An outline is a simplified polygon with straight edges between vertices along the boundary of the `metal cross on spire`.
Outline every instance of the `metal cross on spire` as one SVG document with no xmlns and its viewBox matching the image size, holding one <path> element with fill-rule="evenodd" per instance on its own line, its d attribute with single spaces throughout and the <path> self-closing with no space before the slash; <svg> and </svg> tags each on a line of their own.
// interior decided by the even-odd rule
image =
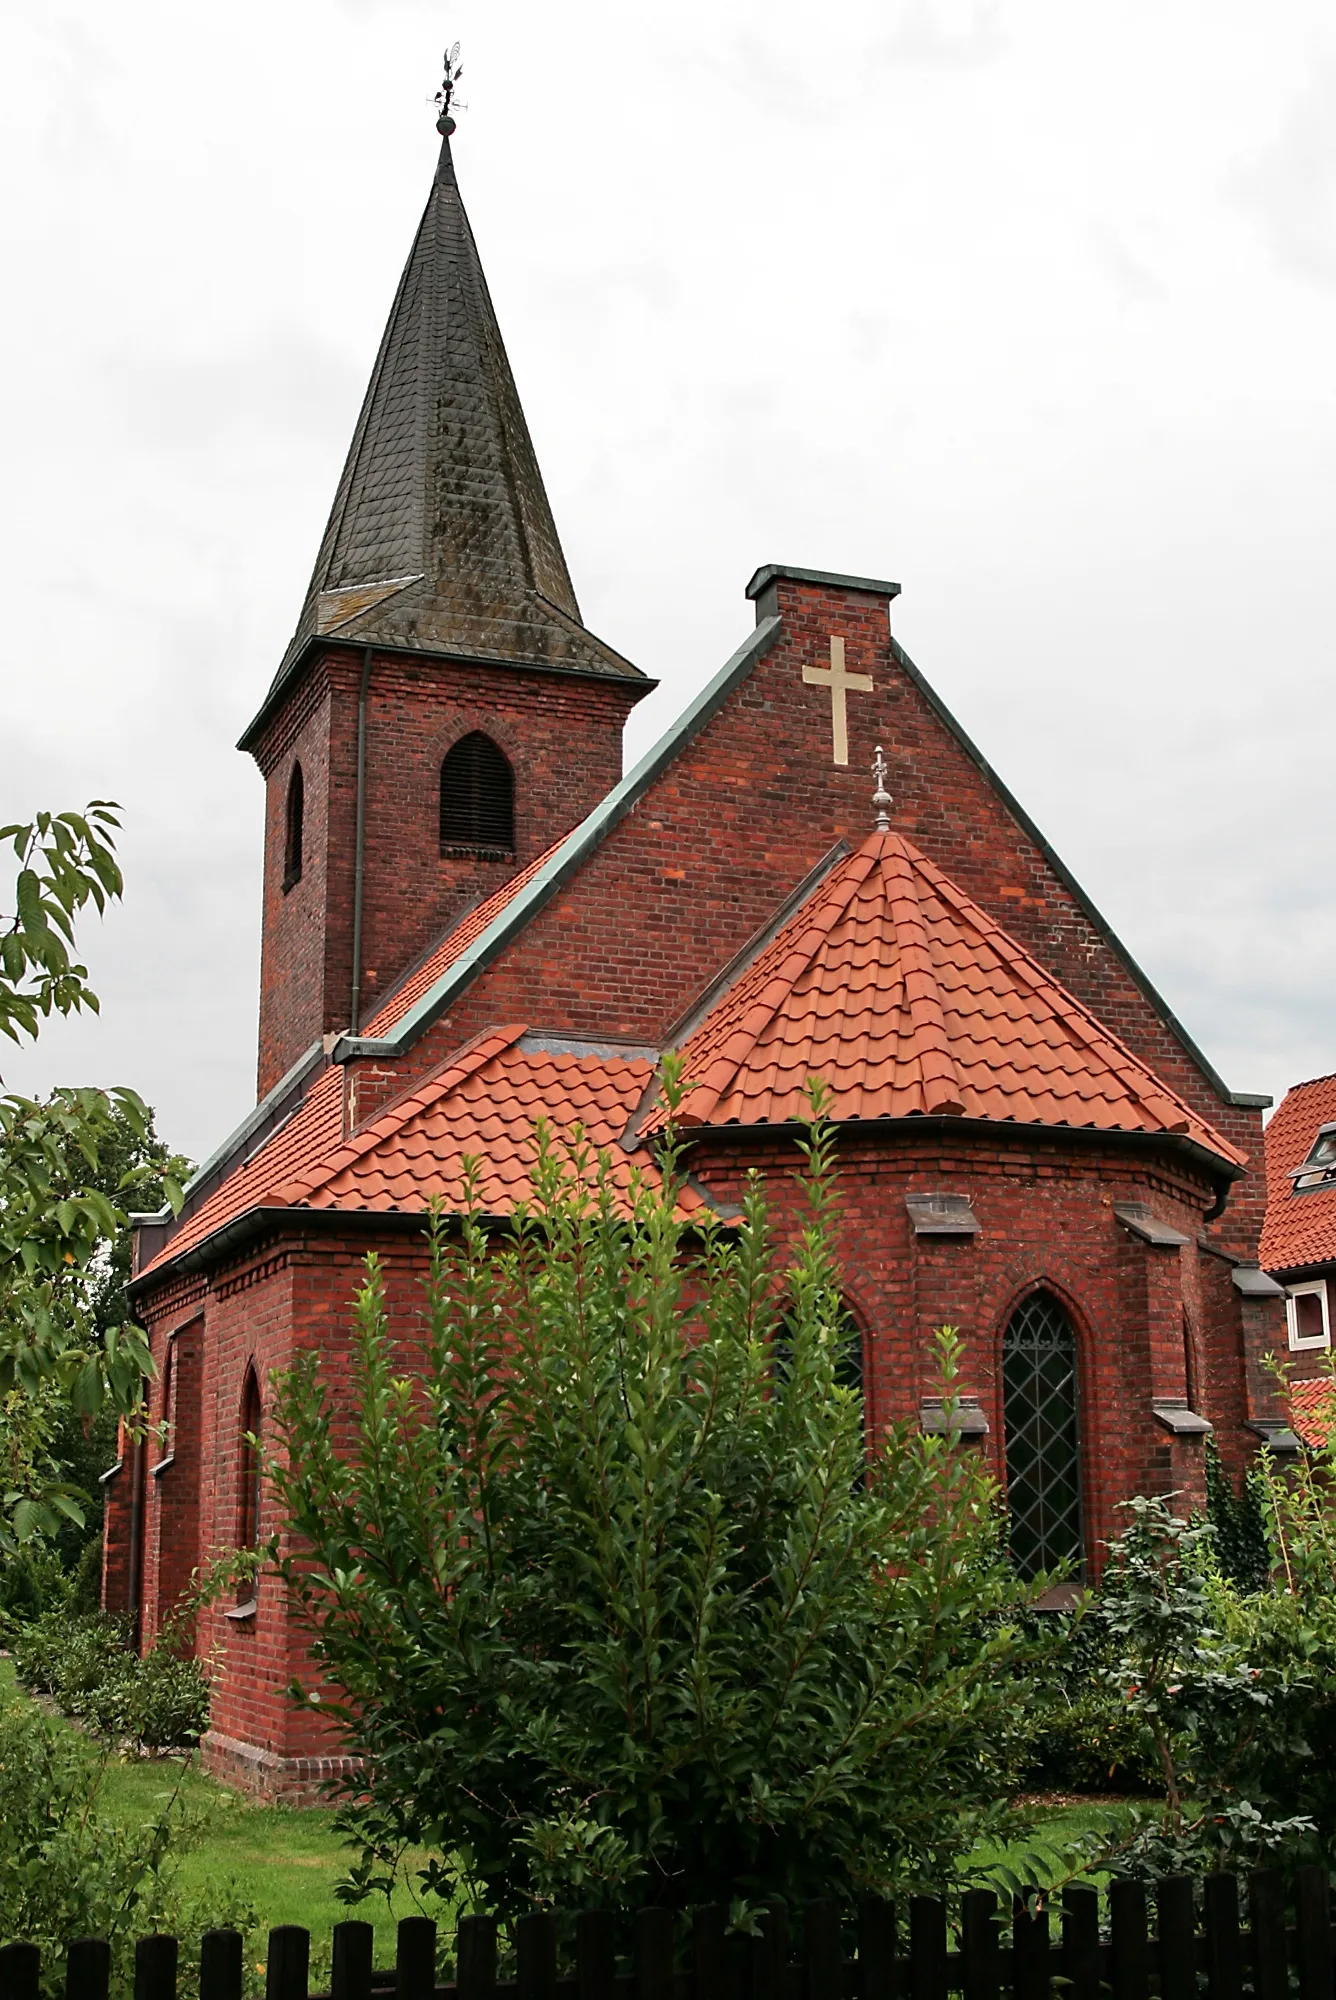
<svg viewBox="0 0 1336 2000">
<path fill-rule="evenodd" d="M 872 802 L 876 810 L 875 830 L 886 832 L 890 830 L 889 811 L 893 801 L 885 786 L 888 769 L 882 746 L 878 743 L 871 769 L 876 783 Z"/>
<path fill-rule="evenodd" d="M 438 112 L 437 129 L 443 137 L 449 137 L 456 128 L 451 111 L 459 79 L 462 75 L 462 64 L 460 60 L 460 45 L 457 40 L 447 51 L 444 57 L 444 72 L 442 85 L 434 100 Z"/>
</svg>

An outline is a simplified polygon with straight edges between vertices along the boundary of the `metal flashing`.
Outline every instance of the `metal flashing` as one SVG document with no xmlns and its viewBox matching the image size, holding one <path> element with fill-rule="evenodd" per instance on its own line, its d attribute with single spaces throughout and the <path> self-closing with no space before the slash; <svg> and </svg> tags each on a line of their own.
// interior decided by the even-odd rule
<svg viewBox="0 0 1336 2000">
<path fill-rule="evenodd" d="M 1175 1436 L 1190 1437 L 1208 1435 L 1214 1428 L 1210 1421 L 1194 1412 L 1184 1399 L 1167 1398 L 1154 1400 L 1151 1405 L 1153 1414 L 1160 1423 Z"/>
<path fill-rule="evenodd" d="M 514 1046 L 522 1053 L 536 1053 L 657 1063 L 661 1052 L 657 1047 L 611 1041 L 595 1041 L 539 1032 L 524 1032 Z"/>
<path fill-rule="evenodd" d="M 1113 1203 L 1113 1211 L 1118 1220 L 1146 1243 L 1159 1247 L 1182 1247 L 1191 1241 L 1190 1237 L 1154 1215 L 1146 1203 Z"/>
<path fill-rule="evenodd" d="M 901 586 L 897 582 L 841 573 L 830 572 L 799 566 L 773 563 L 763 565 L 756 570 L 746 587 L 745 594 L 748 599 L 758 598 L 772 582 L 782 578 L 857 591 L 894 600 L 901 592 Z"/>
<path fill-rule="evenodd" d="M 653 748 L 570 834 L 529 883 L 407 1012 L 389 1035 L 374 1037 L 343 1037 L 334 1045 L 333 1060 L 342 1064 L 363 1056 L 393 1056 L 414 1043 L 466 987 L 487 968 L 579 869 L 679 753 L 689 744 L 780 635 L 781 621 L 776 617 L 762 621 Z"/>
<path fill-rule="evenodd" d="M 968 1196 L 949 1193 L 906 1194 L 905 1203 L 916 1236 L 972 1237 L 980 1232 L 980 1224 Z"/>
<path fill-rule="evenodd" d="M 920 1411 L 920 1429 L 925 1434 L 950 1434 L 970 1438 L 986 1436 L 990 1428 L 978 1398 L 970 1396 L 955 1398 L 949 1421 L 944 1399 L 940 1397 L 927 1397 L 922 1400 Z"/>
<path fill-rule="evenodd" d="M 890 641 L 892 655 L 1046 860 L 1098 935 L 1118 956 L 1149 1003 L 1201 1071 L 1222 1102 L 1238 1108 L 1268 1108 L 1274 1100 L 1263 1094 L 1232 1091 L 1226 1084 L 1014 794 L 997 773 L 893 634 Z"/>
<path fill-rule="evenodd" d="M 1232 1282 L 1236 1290 L 1246 1297 L 1280 1298 L 1284 1296 L 1284 1288 L 1273 1279 L 1269 1274 L 1257 1267 L 1235 1266 L 1231 1273 Z"/>
<path fill-rule="evenodd" d="M 1303 1440 L 1281 1419 L 1258 1419 L 1245 1420 L 1245 1427 L 1261 1440 L 1264 1449 L 1281 1456 L 1296 1455 L 1304 1450 Z"/>
</svg>

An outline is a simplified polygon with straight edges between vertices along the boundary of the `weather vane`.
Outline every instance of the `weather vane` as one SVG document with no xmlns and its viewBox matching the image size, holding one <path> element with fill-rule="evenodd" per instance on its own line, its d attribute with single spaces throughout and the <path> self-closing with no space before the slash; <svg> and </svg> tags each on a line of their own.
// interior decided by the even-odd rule
<svg viewBox="0 0 1336 2000">
<path fill-rule="evenodd" d="M 459 79 L 462 75 L 462 65 L 460 61 L 460 45 L 457 41 L 445 54 L 443 83 L 434 100 L 438 111 L 437 130 L 446 138 L 456 130 L 455 120 L 451 114 Z M 458 108 L 463 111 L 464 106 L 460 104 Z"/>
<path fill-rule="evenodd" d="M 890 831 L 889 810 L 893 802 L 885 787 L 888 768 L 881 744 L 877 745 L 871 769 L 877 785 L 872 802 L 876 810 L 876 829 L 883 832 Z"/>
</svg>

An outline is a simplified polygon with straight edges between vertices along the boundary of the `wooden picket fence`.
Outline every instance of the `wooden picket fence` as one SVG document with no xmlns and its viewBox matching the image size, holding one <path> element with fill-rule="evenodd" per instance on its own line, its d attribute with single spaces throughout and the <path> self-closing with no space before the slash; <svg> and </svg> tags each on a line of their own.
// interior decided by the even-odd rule
<svg viewBox="0 0 1336 2000">
<path fill-rule="evenodd" d="M 1328 1871 L 1309 1866 L 1287 1883 L 1277 1871 L 1255 1871 L 1242 1886 L 1232 1874 L 1165 1878 L 1150 1893 L 1138 1883 L 1113 1883 L 1103 1899 L 1093 1887 L 1069 1886 L 1055 1905 L 1001 1912 L 992 1891 L 968 1891 L 951 1908 L 939 1897 L 911 1896 L 902 1907 L 870 1900 L 846 1923 L 834 1902 L 811 1902 L 791 1919 L 779 1904 L 766 1910 L 758 1935 L 730 1934 L 721 1905 L 677 1914 L 649 1908 L 628 1919 L 586 1911 L 564 1926 L 548 1913 L 529 1916 L 514 1925 L 512 1976 L 499 1978 L 496 1922 L 480 1915 L 460 1920 L 453 1964 L 438 1965 L 437 1926 L 427 1918 L 408 1918 L 398 1925 L 396 1968 L 374 1969 L 372 1926 L 351 1920 L 334 1927 L 331 2000 L 610 2000 L 949 2000 L 1192 2000 L 1336 2000 Z M 270 1931 L 265 1962 L 266 2000 L 309 2000 L 310 1936 L 304 1928 L 287 1926 Z M 240 1933 L 214 1930 L 203 1938 L 197 1959 L 200 2000 L 241 2000 L 245 1967 Z M 135 1949 L 134 2000 L 176 2000 L 183 1956 L 177 1938 L 143 1938 Z M 72 1942 L 66 1954 L 66 2000 L 107 2000 L 111 1955 L 105 1940 Z M 41 1954 L 27 1943 L 0 1948 L 0 2000 L 39 2000 Z"/>
</svg>

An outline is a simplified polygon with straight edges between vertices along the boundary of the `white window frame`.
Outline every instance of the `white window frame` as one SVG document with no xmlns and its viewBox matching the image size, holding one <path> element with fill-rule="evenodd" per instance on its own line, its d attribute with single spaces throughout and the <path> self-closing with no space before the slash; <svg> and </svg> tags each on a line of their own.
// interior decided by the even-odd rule
<svg viewBox="0 0 1336 2000">
<path fill-rule="evenodd" d="M 1326 1279 L 1315 1279 L 1287 1287 L 1286 1305 L 1289 1346 L 1293 1352 L 1329 1348 L 1331 1343 L 1330 1316 L 1327 1283 Z M 1301 1296 L 1316 1294 L 1321 1299 L 1323 1330 L 1320 1336 L 1301 1336 L 1298 1332 L 1298 1319 L 1295 1301 Z"/>
</svg>

